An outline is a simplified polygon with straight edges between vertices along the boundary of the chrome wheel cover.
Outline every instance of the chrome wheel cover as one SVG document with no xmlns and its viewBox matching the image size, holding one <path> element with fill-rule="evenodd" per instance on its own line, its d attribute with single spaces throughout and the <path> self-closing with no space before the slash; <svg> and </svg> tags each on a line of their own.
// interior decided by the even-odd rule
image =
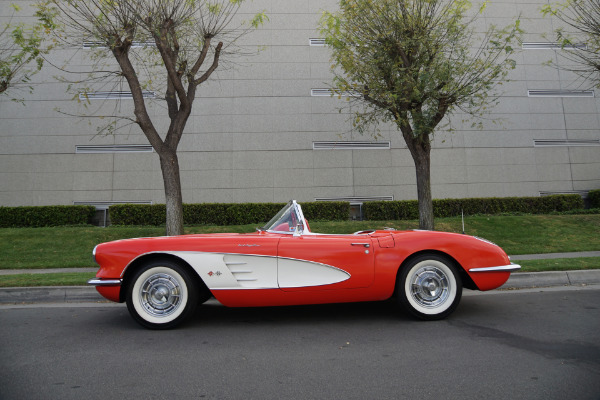
<svg viewBox="0 0 600 400">
<path fill-rule="evenodd" d="M 410 295 L 414 301 L 424 308 L 434 308 L 439 307 L 447 301 L 450 295 L 450 282 L 444 270 L 432 265 L 426 265 L 414 271 L 410 278 Z"/>
<path fill-rule="evenodd" d="M 146 312 L 153 316 L 160 317 L 164 317 L 169 315 L 176 311 L 182 304 L 181 295 L 181 285 L 177 279 L 169 274 L 161 273 L 157 273 L 151 275 L 145 279 L 141 285 L 139 294 L 141 304 Z"/>
</svg>

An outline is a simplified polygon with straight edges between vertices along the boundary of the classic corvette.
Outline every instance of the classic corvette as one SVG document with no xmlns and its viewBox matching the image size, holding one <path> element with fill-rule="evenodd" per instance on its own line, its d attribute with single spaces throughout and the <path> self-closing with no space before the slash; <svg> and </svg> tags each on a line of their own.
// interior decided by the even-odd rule
<svg viewBox="0 0 600 400">
<path fill-rule="evenodd" d="M 298 202 L 290 201 L 271 221 L 254 233 L 240 234 L 202 234 L 122 240 L 99 244 L 94 250 L 94 257 L 100 268 L 95 278 L 89 281 L 104 298 L 117 302 L 125 302 L 132 317 L 143 326 L 153 329 L 165 329 L 174 327 L 193 314 L 196 307 L 213 296 L 226 307 L 278 306 L 386 300 L 395 295 L 400 306 L 419 319 L 434 320 L 445 318 L 455 310 L 461 298 L 463 287 L 482 291 L 494 289 L 505 283 L 511 272 L 519 269 L 500 247 L 484 239 L 461 234 L 427 231 L 366 230 L 345 235 L 312 233 Z"/>
</svg>

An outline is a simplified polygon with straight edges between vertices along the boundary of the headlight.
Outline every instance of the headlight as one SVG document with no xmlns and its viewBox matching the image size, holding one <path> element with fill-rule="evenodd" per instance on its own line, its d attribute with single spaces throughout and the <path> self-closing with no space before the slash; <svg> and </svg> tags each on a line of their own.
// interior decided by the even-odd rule
<svg viewBox="0 0 600 400">
<path fill-rule="evenodd" d="M 92 253 L 94 262 L 97 263 L 96 258 L 96 251 L 98 246 L 97 244 L 94 248 Z"/>
</svg>

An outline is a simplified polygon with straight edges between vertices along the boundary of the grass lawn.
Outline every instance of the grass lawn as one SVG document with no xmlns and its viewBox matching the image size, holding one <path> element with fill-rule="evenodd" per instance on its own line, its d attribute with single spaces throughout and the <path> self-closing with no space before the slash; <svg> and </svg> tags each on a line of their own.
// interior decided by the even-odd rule
<svg viewBox="0 0 600 400">
<path fill-rule="evenodd" d="M 164 227 L 107 227 L 78 226 L 72 227 L 37 228 L 0 228 L 0 269 L 29 269 L 95 267 L 91 254 L 95 245 L 102 242 L 126 238 L 164 235 Z M 509 255 L 563 252 L 600 251 L 600 214 L 585 215 L 535 215 L 513 216 L 477 216 L 465 218 L 465 229 L 467 234 L 483 237 L 500 245 Z M 400 230 L 418 228 L 418 221 L 355 221 L 327 222 L 311 221 L 312 231 L 323 233 L 350 233 L 360 230 L 390 227 Z M 22 277 L 23 283 L 19 284 L 14 276 L 0 276 L 0 286 L 25 286 L 58 284 L 73 285 L 81 284 L 90 278 L 89 274 L 75 273 L 44 278 L 44 275 Z M 520 261 L 525 271 L 600 268 L 600 259 L 588 258 L 582 259 Z M 196 226 L 186 227 L 186 233 L 253 232 L 257 225 L 235 226 Z M 441 218 L 436 220 L 436 229 L 441 231 L 462 232 L 461 218 Z M 50 279 L 55 279 L 53 284 Z"/>
<path fill-rule="evenodd" d="M 24 287 L 47 286 L 85 286 L 88 280 L 94 278 L 95 273 L 62 273 L 40 274 L 0 275 L 0 287 Z"/>
<path fill-rule="evenodd" d="M 519 272 L 532 272 L 555 271 L 585 270 L 588 269 L 600 269 L 600 257 L 593 257 L 589 258 L 579 258 L 557 259 L 535 260 L 528 260 L 514 261 L 518 264 L 523 268 Z"/>
</svg>

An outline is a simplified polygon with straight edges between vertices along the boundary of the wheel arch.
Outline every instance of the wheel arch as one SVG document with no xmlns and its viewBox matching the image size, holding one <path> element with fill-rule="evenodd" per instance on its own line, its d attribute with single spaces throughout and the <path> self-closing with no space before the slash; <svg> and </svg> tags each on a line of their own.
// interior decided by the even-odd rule
<svg viewBox="0 0 600 400">
<path fill-rule="evenodd" d="M 478 289 L 476 285 L 469 275 L 458 261 L 448 253 L 438 250 L 427 249 L 416 252 L 405 258 L 399 267 L 396 274 L 395 278 L 396 286 L 394 292 L 396 295 L 398 288 L 397 284 L 398 280 L 398 277 L 402 270 L 415 258 L 424 255 L 436 255 L 445 258 L 453 264 L 457 269 L 460 275 L 462 282 L 462 286 L 465 288 L 474 290 Z"/>
<path fill-rule="evenodd" d="M 199 290 L 200 293 L 205 291 L 212 295 L 209 289 L 198 274 L 187 261 L 173 254 L 165 253 L 149 253 L 141 256 L 132 261 L 126 268 L 122 278 L 123 279 L 120 292 L 119 301 L 124 302 L 125 301 L 128 287 L 132 282 L 131 281 L 139 269 L 149 262 L 159 260 L 166 260 L 177 263 L 187 271 L 193 279 Z"/>
</svg>

